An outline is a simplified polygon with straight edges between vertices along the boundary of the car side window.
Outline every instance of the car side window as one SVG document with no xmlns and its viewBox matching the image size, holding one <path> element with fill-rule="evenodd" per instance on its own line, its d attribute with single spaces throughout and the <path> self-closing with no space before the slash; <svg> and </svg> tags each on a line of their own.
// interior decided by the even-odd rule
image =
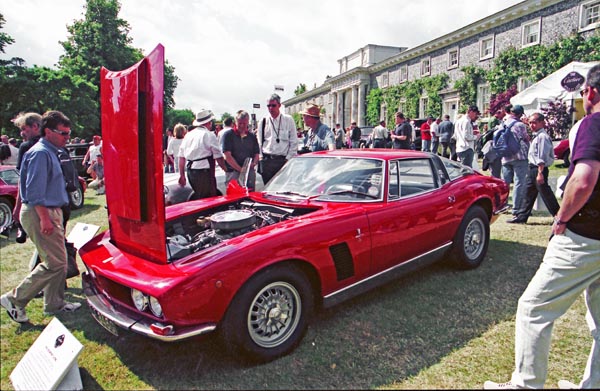
<svg viewBox="0 0 600 391">
<path fill-rule="evenodd" d="M 473 173 L 472 169 L 468 167 L 462 165 L 457 162 L 447 159 L 442 159 L 449 177 L 451 181 L 461 177 L 466 173 Z"/>
<path fill-rule="evenodd" d="M 402 160 L 398 161 L 399 186 L 400 198 L 410 196 L 432 190 L 438 187 L 435 179 L 433 170 L 429 159 L 411 159 L 409 160 Z"/>
</svg>

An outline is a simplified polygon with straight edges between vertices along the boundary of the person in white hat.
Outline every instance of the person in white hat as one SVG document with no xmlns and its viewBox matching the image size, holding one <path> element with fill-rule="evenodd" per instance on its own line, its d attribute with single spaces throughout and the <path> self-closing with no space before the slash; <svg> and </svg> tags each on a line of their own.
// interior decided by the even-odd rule
<svg viewBox="0 0 600 391">
<path fill-rule="evenodd" d="M 214 162 L 216 161 L 223 170 L 226 170 L 225 162 L 216 136 L 212 131 L 212 121 L 214 116 L 211 110 L 204 109 L 197 113 L 196 117 L 192 125 L 197 127 L 185 135 L 179 150 L 179 184 L 184 187 L 186 183 L 186 172 L 190 185 L 198 198 L 212 197 L 217 195 L 216 179 L 214 173 Z"/>
</svg>

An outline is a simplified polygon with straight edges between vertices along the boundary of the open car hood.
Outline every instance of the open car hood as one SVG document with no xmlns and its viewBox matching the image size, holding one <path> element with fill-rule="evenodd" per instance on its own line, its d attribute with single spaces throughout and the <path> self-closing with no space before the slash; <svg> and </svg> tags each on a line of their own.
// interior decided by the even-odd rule
<svg viewBox="0 0 600 391">
<path fill-rule="evenodd" d="M 157 263 L 167 263 L 165 224 L 165 208 L 163 190 L 162 155 L 164 55 L 164 46 L 158 45 L 149 55 L 128 69 L 116 72 L 101 68 L 101 113 L 103 144 L 102 151 L 105 162 L 105 180 L 111 241 L 122 250 Z"/>
</svg>

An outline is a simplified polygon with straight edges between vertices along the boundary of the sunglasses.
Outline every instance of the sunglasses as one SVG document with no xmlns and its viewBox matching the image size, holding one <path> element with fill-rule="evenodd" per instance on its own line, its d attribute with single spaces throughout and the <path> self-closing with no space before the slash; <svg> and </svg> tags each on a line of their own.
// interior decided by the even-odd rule
<svg viewBox="0 0 600 391">
<path fill-rule="evenodd" d="M 268 104 L 267 107 L 269 108 L 273 108 L 278 106 L 275 104 Z"/>
<path fill-rule="evenodd" d="M 70 131 L 61 131 L 54 129 L 50 128 L 51 131 L 65 137 L 69 137 L 71 133 Z"/>
<path fill-rule="evenodd" d="M 580 96 L 582 97 L 589 92 L 589 87 L 586 88 L 580 91 Z"/>
</svg>

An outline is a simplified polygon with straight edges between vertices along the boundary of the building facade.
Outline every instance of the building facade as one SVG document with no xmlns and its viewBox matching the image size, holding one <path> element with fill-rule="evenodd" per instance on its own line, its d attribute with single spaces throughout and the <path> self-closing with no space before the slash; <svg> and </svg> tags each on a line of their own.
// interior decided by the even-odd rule
<svg viewBox="0 0 600 391">
<path fill-rule="evenodd" d="M 359 126 L 372 125 L 366 123 L 366 99 L 371 88 L 385 88 L 422 78 L 443 74 L 449 75 L 448 86 L 453 86 L 455 81 L 463 77 L 462 66 L 477 66 L 489 70 L 498 54 L 509 47 L 522 48 L 535 45 L 549 45 L 574 33 L 585 35 L 595 34 L 600 26 L 600 0 L 527 0 L 466 26 L 413 48 L 368 45 L 339 60 L 339 75 L 329 78 L 320 86 L 283 102 L 288 114 L 300 112 L 308 102 L 320 105 L 324 114 L 323 122 L 331 126 L 338 122 L 345 128 L 354 120 Z M 458 113 L 460 98 L 458 91 L 451 87 L 438 92 L 442 101 L 442 112 L 454 119 Z M 490 87 L 486 82 L 477 86 L 477 103 L 481 111 L 486 110 L 490 100 Z M 425 92 L 419 99 L 418 118 L 428 114 L 427 108 L 429 98 Z M 381 107 L 381 118 L 385 118 L 387 110 L 404 111 L 401 102 L 399 107 Z M 518 89 L 522 90 L 537 81 L 523 78 L 519 82 Z"/>
</svg>

